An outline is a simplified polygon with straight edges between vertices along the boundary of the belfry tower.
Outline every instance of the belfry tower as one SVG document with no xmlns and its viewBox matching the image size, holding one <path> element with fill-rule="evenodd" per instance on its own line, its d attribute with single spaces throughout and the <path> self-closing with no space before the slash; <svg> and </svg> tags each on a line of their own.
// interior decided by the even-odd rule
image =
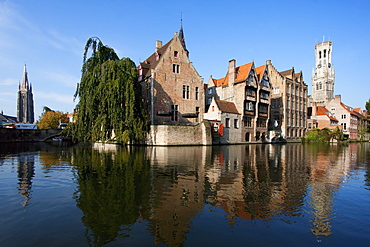
<svg viewBox="0 0 370 247">
<path fill-rule="evenodd" d="M 312 71 L 312 102 L 316 102 L 318 106 L 319 105 L 324 105 L 325 101 L 330 100 L 334 98 L 334 86 L 335 78 L 334 67 L 332 64 L 332 41 L 324 41 L 315 45 L 315 55 L 316 59 L 315 66 Z"/>
<path fill-rule="evenodd" d="M 28 77 L 26 68 L 25 64 L 22 80 L 22 84 L 19 83 L 18 89 L 17 110 L 17 121 L 21 123 L 33 123 L 34 121 L 34 105 L 32 89 L 32 85 L 30 85 L 28 81 Z"/>
</svg>

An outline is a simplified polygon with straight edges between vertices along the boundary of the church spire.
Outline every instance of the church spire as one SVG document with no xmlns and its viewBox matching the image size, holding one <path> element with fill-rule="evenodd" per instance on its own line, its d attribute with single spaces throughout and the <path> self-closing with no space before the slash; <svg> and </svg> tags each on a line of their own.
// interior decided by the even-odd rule
<svg viewBox="0 0 370 247">
<path fill-rule="evenodd" d="M 181 16 L 181 21 L 180 26 L 179 37 L 182 45 L 187 52 L 185 41 L 183 29 L 182 24 L 182 13 Z"/>
<path fill-rule="evenodd" d="M 21 89 L 28 89 L 29 86 L 27 73 L 26 64 L 24 66 L 24 70 L 22 80 L 22 85 Z"/>
</svg>

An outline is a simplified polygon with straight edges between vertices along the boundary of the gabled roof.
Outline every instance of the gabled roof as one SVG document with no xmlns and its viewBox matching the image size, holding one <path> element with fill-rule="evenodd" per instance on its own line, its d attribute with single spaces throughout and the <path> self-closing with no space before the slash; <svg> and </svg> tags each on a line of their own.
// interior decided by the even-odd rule
<svg viewBox="0 0 370 247">
<path fill-rule="evenodd" d="M 338 122 L 339 121 L 335 118 L 329 115 L 329 112 L 325 107 L 321 106 L 317 106 L 316 115 L 325 115 L 331 120 Z"/>
<path fill-rule="evenodd" d="M 225 78 L 220 78 L 222 79 L 212 79 L 214 84 L 216 87 L 220 87 L 224 85 L 223 84 L 225 80 Z"/>
<path fill-rule="evenodd" d="M 261 65 L 263 66 L 260 66 L 256 68 L 256 72 L 258 80 L 259 81 L 261 81 L 263 75 L 266 67 L 266 65 Z"/>
<path fill-rule="evenodd" d="M 221 100 L 215 100 L 216 103 L 218 107 L 221 112 L 237 114 L 239 114 L 239 113 L 234 103 Z"/>
<path fill-rule="evenodd" d="M 250 72 L 253 65 L 253 62 L 246 64 L 236 67 L 235 68 L 235 82 L 240 82 L 246 80 Z M 224 77 L 221 85 L 219 86 L 227 86 L 229 83 L 229 72 L 227 72 L 225 77 Z"/>
<path fill-rule="evenodd" d="M 301 71 L 298 73 L 294 74 L 294 79 L 300 79 L 302 75 L 302 71 Z"/>
<path fill-rule="evenodd" d="M 292 69 L 288 70 L 280 72 L 279 73 L 284 77 L 292 75 L 294 71 L 295 70 Z"/>
<path fill-rule="evenodd" d="M 254 62 L 249 62 L 251 63 L 245 64 L 235 68 L 236 77 L 235 82 L 239 82 L 245 80 L 248 76 L 251 70 L 253 63 Z"/>
<path fill-rule="evenodd" d="M 161 55 L 165 53 L 168 48 L 170 44 L 174 39 L 175 38 L 174 36 L 171 40 L 164 45 L 142 62 L 140 64 L 143 70 L 143 76 L 149 76 L 151 73 L 151 68 L 156 68 L 156 67 L 158 64 L 159 63 Z"/>
<path fill-rule="evenodd" d="M 350 107 L 349 107 L 343 103 L 342 102 L 340 103 L 343 108 L 347 110 L 350 114 L 354 115 L 360 118 L 365 118 L 365 116 L 364 116 L 360 113 L 354 110 L 359 109 L 361 108 L 358 108 L 351 110 Z"/>
</svg>

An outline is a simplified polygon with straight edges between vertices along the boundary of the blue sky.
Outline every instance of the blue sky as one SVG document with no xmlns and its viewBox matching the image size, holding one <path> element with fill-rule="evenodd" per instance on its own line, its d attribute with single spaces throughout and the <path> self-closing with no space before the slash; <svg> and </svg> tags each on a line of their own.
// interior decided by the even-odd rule
<svg viewBox="0 0 370 247">
<path fill-rule="evenodd" d="M 187 48 L 190 52 L 190 58 L 198 72 L 207 83 L 210 74 L 215 78 L 224 77 L 229 59 L 236 59 L 237 66 L 254 61 L 257 67 L 264 64 L 269 59 L 278 71 L 283 71 L 294 67 L 297 72 L 301 70 L 311 93 L 311 73 L 314 66 L 314 47 L 317 42 L 330 39 L 333 43 L 332 62 L 335 68 L 335 94 L 341 94 L 344 104 L 364 109 L 365 102 L 370 98 L 370 54 L 369 37 L 370 17 L 369 13 L 370 1 L 312 0 L 281 1 L 273 0 L 243 1 L 189 1 L 144 1 L 108 0 L 93 1 L 33 0 L 6 1 L 0 0 L 0 109 L 7 115 L 16 116 L 16 105 L 18 85 L 22 78 L 23 68 L 26 62 L 29 80 L 33 87 L 35 106 L 35 119 L 39 119 L 44 106 L 65 112 L 72 112 L 75 105 L 73 96 L 81 75 L 82 57 L 85 43 L 89 37 L 96 36 L 116 51 L 120 57 L 129 57 L 138 64 L 154 52 L 156 39 L 167 43 L 179 29 L 181 12 Z"/>
</svg>

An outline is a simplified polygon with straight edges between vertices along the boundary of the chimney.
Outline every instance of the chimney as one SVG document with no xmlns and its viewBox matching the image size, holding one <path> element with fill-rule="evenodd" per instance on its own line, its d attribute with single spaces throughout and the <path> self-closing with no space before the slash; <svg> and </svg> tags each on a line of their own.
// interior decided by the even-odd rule
<svg viewBox="0 0 370 247">
<path fill-rule="evenodd" d="M 229 75 L 228 74 L 229 85 L 233 84 L 235 81 L 235 69 L 236 61 L 237 60 L 233 59 L 229 61 L 228 69 L 228 73 Z"/>
<path fill-rule="evenodd" d="M 312 102 L 312 118 L 315 118 L 317 113 L 317 106 L 316 102 Z"/>
<path fill-rule="evenodd" d="M 158 51 L 162 46 L 162 41 L 156 40 L 156 51 Z"/>
<path fill-rule="evenodd" d="M 266 63 L 267 65 L 271 65 L 271 60 L 267 60 Z"/>
</svg>

